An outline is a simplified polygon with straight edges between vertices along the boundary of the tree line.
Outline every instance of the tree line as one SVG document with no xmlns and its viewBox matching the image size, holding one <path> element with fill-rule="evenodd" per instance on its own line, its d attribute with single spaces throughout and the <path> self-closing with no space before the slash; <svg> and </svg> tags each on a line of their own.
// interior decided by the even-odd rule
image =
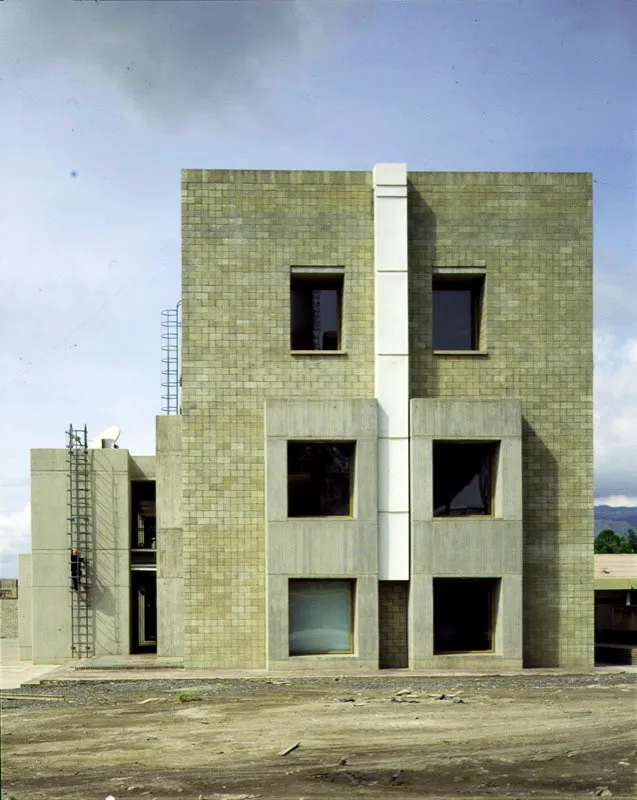
<svg viewBox="0 0 637 800">
<path fill-rule="evenodd" d="M 637 554 L 637 534 L 631 527 L 625 537 L 618 535 L 613 529 L 605 529 L 601 531 L 595 539 L 594 546 L 594 552 L 597 554 Z"/>
</svg>

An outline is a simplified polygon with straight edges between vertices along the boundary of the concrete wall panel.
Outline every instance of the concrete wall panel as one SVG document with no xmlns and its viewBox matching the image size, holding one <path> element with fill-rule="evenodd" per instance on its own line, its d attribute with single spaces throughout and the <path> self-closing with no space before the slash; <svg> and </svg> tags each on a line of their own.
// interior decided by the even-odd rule
<svg viewBox="0 0 637 800">
<path fill-rule="evenodd" d="M 157 492 L 157 609 L 158 655 L 165 657 L 183 657 L 183 634 L 184 614 L 183 609 L 184 577 L 182 513 L 183 482 L 182 463 L 182 420 L 180 416 L 157 416 L 156 488 Z"/>
<path fill-rule="evenodd" d="M 19 554 L 18 559 L 18 583 L 19 587 L 18 602 L 18 624 L 19 652 L 21 660 L 32 660 L 32 633 L 33 625 L 32 602 L 32 581 L 31 554 Z"/>
<path fill-rule="evenodd" d="M 362 574 L 377 574 L 377 525 L 373 523 L 351 523 L 347 521 L 332 521 L 322 518 L 315 521 L 305 521 L 290 520 L 283 522 L 270 523 L 268 527 L 268 574 L 280 574 L 292 577 L 305 577 L 330 575 L 347 577 Z"/>
</svg>

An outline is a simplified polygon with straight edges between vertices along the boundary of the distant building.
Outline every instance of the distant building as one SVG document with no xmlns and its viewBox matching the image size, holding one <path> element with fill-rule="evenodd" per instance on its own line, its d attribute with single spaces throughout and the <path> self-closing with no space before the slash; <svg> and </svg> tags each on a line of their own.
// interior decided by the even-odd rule
<svg viewBox="0 0 637 800">
<path fill-rule="evenodd" d="M 637 555 L 629 554 L 604 554 L 594 556 L 595 574 L 595 631 L 596 653 L 599 660 L 607 663 L 637 664 Z"/>
<path fill-rule="evenodd" d="M 15 638 L 18 634 L 18 581 L 15 579 L 0 579 L 0 638 Z"/>
<path fill-rule="evenodd" d="M 184 170 L 182 178 L 182 347 L 167 335 L 168 372 L 180 357 L 181 405 L 176 405 L 176 380 L 168 380 L 169 414 L 157 419 L 157 457 L 138 457 L 111 447 L 32 450 L 32 557 L 21 557 L 22 655 L 48 664 L 80 655 L 150 651 L 181 659 L 187 667 L 357 670 L 388 667 L 461 669 L 536 666 L 590 667 L 593 663 L 592 257 L 592 181 L 589 173 L 488 173 L 408 172 L 403 164 L 379 164 L 370 172 Z"/>
</svg>

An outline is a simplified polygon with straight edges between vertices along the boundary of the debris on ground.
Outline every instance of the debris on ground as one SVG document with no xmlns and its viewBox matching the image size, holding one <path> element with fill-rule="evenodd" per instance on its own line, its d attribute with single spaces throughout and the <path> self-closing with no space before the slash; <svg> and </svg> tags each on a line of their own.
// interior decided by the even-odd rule
<svg viewBox="0 0 637 800">
<path fill-rule="evenodd" d="M 444 694 L 439 695 L 433 695 L 437 700 L 446 701 L 452 702 L 458 704 L 464 704 L 466 701 L 454 695 Z"/>
<path fill-rule="evenodd" d="M 3 798 L 42 798 L 54 795 L 67 800 L 88 800 L 91 785 L 95 800 L 104 800 L 106 791 L 114 800 L 167 798 L 235 800 L 242 795 L 298 800 L 301 796 L 337 800 L 356 794 L 402 800 L 418 797 L 541 797 L 549 787 L 564 800 L 634 798 L 634 708 L 627 695 L 637 686 L 637 672 L 587 674 L 535 673 L 521 675 L 442 676 L 394 675 L 347 675 L 336 688 L 330 676 L 301 675 L 285 680 L 290 686 L 268 684 L 263 678 L 174 679 L 159 673 L 148 679 L 62 681 L 19 688 L 28 698 L 2 701 Z M 423 709 L 397 711 L 388 701 L 420 703 Z M 204 702 L 180 704 L 178 693 L 198 694 Z M 349 699 L 350 706 L 367 706 L 355 712 L 340 710 L 339 699 Z M 468 706 L 454 713 L 449 706 L 461 699 Z M 39 694 L 60 697 L 54 705 Z M 81 770 L 68 759 L 81 757 Z M 547 698 L 557 699 L 553 707 L 547 706 Z"/>
<path fill-rule="evenodd" d="M 284 756 L 290 753 L 300 747 L 300 742 L 296 742 L 296 743 L 286 748 L 279 752 L 279 756 Z"/>
</svg>

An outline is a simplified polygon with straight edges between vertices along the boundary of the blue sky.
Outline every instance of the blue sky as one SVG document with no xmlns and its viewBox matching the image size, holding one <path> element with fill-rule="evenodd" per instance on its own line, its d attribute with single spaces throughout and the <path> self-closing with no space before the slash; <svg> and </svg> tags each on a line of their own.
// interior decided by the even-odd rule
<svg viewBox="0 0 637 800">
<path fill-rule="evenodd" d="M 6 0 L 0 4 L 0 165 L 0 355 L 2 407 L 0 465 L 0 576 L 15 575 L 15 554 L 29 549 L 29 447 L 63 447 L 66 427 L 87 423 L 90 435 L 115 422 L 123 428 L 121 445 L 137 453 L 154 452 L 154 415 L 160 411 L 160 311 L 179 300 L 180 168 L 369 169 L 378 161 L 406 161 L 411 170 L 583 170 L 595 173 L 596 498 L 637 505 L 637 330 L 635 303 L 637 5 L 630 0 L 443 2 L 274 2 Z"/>
</svg>

